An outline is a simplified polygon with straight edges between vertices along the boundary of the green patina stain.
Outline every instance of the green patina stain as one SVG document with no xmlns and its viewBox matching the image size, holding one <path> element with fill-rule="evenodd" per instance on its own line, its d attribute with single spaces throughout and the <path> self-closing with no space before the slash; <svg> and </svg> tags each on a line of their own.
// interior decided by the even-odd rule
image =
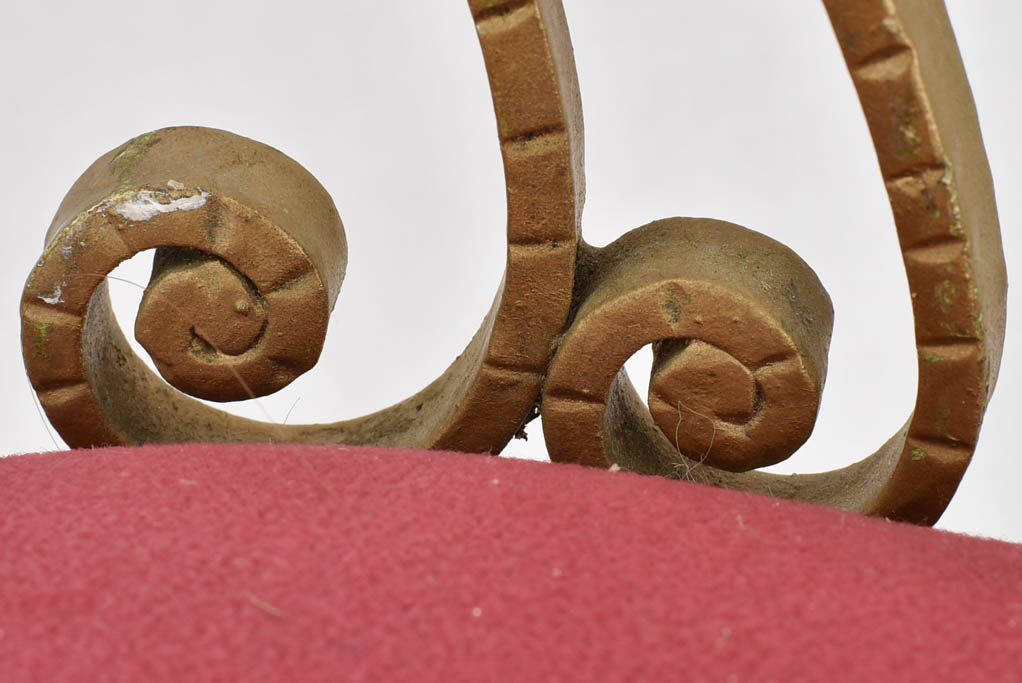
<svg viewBox="0 0 1022 683">
<path fill-rule="evenodd" d="M 950 228 L 951 234 L 955 236 L 961 236 L 964 232 L 961 225 L 961 212 L 958 193 L 953 178 L 953 166 L 948 155 L 944 152 L 943 159 L 945 171 L 939 182 L 947 187 L 951 210 L 952 222 Z"/>
<path fill-rule="evenodd" d="M 947 313 L 955 303 L 957 299 L 958 293 L 956 285 L 951 280 L 945 280 L 935 287 L 934 293 L 938 306 L 942 312 Z"/>
<path fill-rule="evenodd" d="M 118 191 L 125 191 L 131 184 L 131 177 L 138 162 L 144 157 L 148 150 L 160 141 L 153 131 L 131 140 L 120 153 L 115 156 L 111 163 L 115 170 L 119 181 Z"/>
<path fill-rule="evenodd" d="M 812 327 L 814 323 L 814 319 L 811 313 L 801 302 L 800 292 L 796 283 L 794 280 L 790 280 L 785 287 L 784 295 L 788 302 L 793 316 L 803 325 L 808 328 Z"/>
<path fill-rule="evenodd" d="M 36 322 L 32 324 L 35 327 L 37 334 L 36 344 L 38 349 L 39 355 L 46 357 L 48 356 L 48 348 L 49 334 L 52 328 L 52 323 L 47 322 L 43 323 Z"/>
<path fill-rule="evenodd" d="M 927 453 L 922 449 L 918 448 L 913 448 L 910 453 L 912 460 L 916 461 L 921 460 L 927 457 Z"/>
<path fill-rule="evenodd" d="M 938 354 L 924 354 L 923 359 L 927 362 L 933 363 L 942 362 L 947 358 Z"/>
<path fill-rule="evenodd" d="M 915 119 L 913 117 L 903 122 L 899 127 L 899 131 L 902 133 L 904 145 L 896 152 L 898 157 L 904 159 L 914 158 L 919 154 L 921 146 L 920 138 L 915 126 Z"/>
<path fill-rule="evenodd" d="M 918 130 L 918 117 L 913 100 L 907 97 L 895 98 L 894 105 L 894 112 L 899 119 L 898 131 L 901 135 L 902 146 L 895 152 L 900 159 L 910 159 L 918 156 L 921 150 L 922 140 Z"/>
<path fill-rule="evenodd" d="M 969 339 L 973 338 L 973 334 L 958 325 L 950 323 L 946 321 L 943 321 L 939 324 L 942 330 L 952 337 Z"/>
<path fill-rule="evenodd" d="M 207 242 L 210 244 L 215 244 L 222 225 L 222 220 L 219 209 L 211 207 L 211 210 L 207 210 L 203 225 Z M 219 204 L 214 206 L 219 206 Z"/>
<path fill-rule="evenodd" d="M 936 414 L 935 426 L 937 430 L 942 432 L 947 435 L 949 431 L 949 425 L 950 407 L 946 405 L 941 405 L 937 407 Z"/>
<path fill-rule="evenodd" d="M 683 307 L 680 301 L 674 295 L 670 295 L 663 303 L 663 308 L 667 316 L 668 321 L 672 324 L 676 324 L 680 321 L 683 310 Z"/>
</svg>

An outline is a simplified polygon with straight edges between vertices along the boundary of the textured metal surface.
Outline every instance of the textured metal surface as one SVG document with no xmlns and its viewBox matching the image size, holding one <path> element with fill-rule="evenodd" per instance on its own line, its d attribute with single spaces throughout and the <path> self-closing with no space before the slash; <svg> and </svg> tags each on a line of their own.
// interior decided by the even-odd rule
<svg viewBox="0 0 1022 683">
<path fill-rule="evenodd" d="M 866 117 L 895 219 L 911 292 L 919 354 L 919 385 L 915 410 L 905 426 L 877 452 L 852 466 L 829 473 L 782 476 L 752 471 L 790 456 L 812 433 L 825 379 L 833 310 L 814 271 L 786 247 L 750 229 L 711 219 L 667 218 L 633 230 L 603 249 L 584 244 L 580 231 L 584 189 L 581 103 L 566 20 L 559 0 L 469 0 L 490 82 L 507 187 L 507 266 L 501 287 L 477 334 L 445 373 L 417 394 L 389 408 L 357 419 L 322 425 L 275 425 L 235 417 L 191 399 L 236 400 L 276 391 L 316 363 L 348 258 L 341 220 L 327 192 L 299 165 L 270 147 L 229 133 L 201 128 L 170 128 L 140 136 L 100 158 L 69 191 L 46 237 L 46 249 L 27 281 L 21 304 L 23 352 L 30 378 L 51 421 L 71 446 L 178 441 L 266 440 L 415 446 L 495 453 L 541 409 L 551 459 L 689 479 L 922 523 L 936 522 L 968 465 L 997 373 L 1004 332 L 1005 271 L 991 181 L 972 100 L 945 10 L 940 2 L 913 0 L 824 1 Z M 113 318 L 104 278 L 120 261 L 149 248 L 158 250 L 134 331 L 170 387 L 135 357 Z M 629 356 L 647 343 L 655 348 L 647 409 L 621 368 Z"/>
</svg>

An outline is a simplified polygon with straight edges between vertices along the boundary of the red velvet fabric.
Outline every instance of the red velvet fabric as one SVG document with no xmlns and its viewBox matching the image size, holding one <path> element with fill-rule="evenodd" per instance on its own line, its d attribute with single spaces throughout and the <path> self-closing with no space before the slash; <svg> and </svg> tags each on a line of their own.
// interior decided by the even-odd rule
<svg viewBox="0 0 1022 683">
<path fill-rule="evenodd" d="M 634 475 L 473 455 L 360 448 L 247 445 L 191 445 L 21 455 L 0 460 L 0 677 L 3 681 L 624 680 L 1022 680 L 1022 546 L 977 539 L 748 495 Z"/>
</svg>

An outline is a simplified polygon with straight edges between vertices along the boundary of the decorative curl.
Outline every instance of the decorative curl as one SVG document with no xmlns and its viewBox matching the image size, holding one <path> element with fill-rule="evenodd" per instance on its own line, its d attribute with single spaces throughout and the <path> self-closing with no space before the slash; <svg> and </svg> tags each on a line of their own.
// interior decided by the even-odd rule
<svg viewBox="0 0 1022 683">
<path fill-rule="evenodd" d="M 576 73 L 563 8 L 558 0 L 468 0 L 488 72 L 507 187 L 507 268 L 492 308 L 474 338 L 444 374 L 411 398 L 369 416 L 325 425 L 270 425 L 232 416 L 189 398 L 152 374 L 130 349 L 111 313 L 104 277 L 121 261 L 142 250 L 157 248 L 153 275 L 136 322 L 136 333 L 169 383 L 196 396 L 224 400 L 268 393 L 287 384 L 316 361 L 345 269 L 346 249 L 340 220 L 326 192 L 304 169 L 274 149 L 221 131 L 195 128 L 164 129 L 135 139 L 97 161 L 69 191 L 47 235 L 45 252 L 26 282 L 21 305 L 23 354 L 30 378 L 52 423 L 71 446 L 177 441 L 261 440 L 410 446 L 496 453 L 541 409 L 552 459 L 665 475 L 921 523 L 933 523 L 947 506 L 969 462 L 996 378 L 1003 344 L 1006 278 L 991 180 L 969 88 L 943 7 L 901 0 L 824 1 L 865 114 L 901 243 L 916 324 L 920 382 L 915 409 L 903 428 L 866 459 L 832 473 L 780 476 L 750 470 L 785 459 L 810 435 L 822 392 L 832 312 L 813 272 L 787 248 L 744 228 L 708 219 L 667 219 L 632 231 L 604 250 L 581 241 L 580 222 L 584 195 L 582 118 Z M 655 344 L 648 410 L 620 368 L 635 349 Z"/>
<path fill-rule="evenodd" d="M 340 219 L 327 193 L 311 175 L 292 160 L 268 146 L 222 131 L 200 128 L 168 128 L 142 136 L 98 159 L 69 191 L 49 233 L 47 248 L 26 284 L 22 310 L 28 332 L 46 330 L 46 346 L 26 355 L 27 366 L 46 411 L 87 427 L 88 444 L 132 440 L 134 407 L 121 408 L 137 394 L 135 378 L 147 372 L 131 361 L 112 315 L 103 277 L 124 260 L 147 249 L 157 249 L 152 277 L 136 321 L 136 334 L 168 382 L 193 396 L 220 401 L 249 398 L 277 391 L 314 365 L 323 346 L 329 314 L 338 293 L 346 262 L 346 244 Z M 58 428 L 80 444 L 75 432 L 55 417 Z"/>
<path fill-rule="evenodd" d="M 136 320 L 136 334 L 169 384 L 193 396 L 217 400 L 248 398 L 277 390 L 315 364 L 348 257 L 340 218 L 325 190 L 303 167 L 274 149 L 230 133 L 201 128 L 170 128 L 139 136 L 97 160 L 72 187 L 47 233 L 45 252 L 28 279 L 22 297 L 22 349 L 30 379 L 51 422 L 70 446 L 192 441 L 281 441 L 368 444 L 498 453 L 534 414 L 543 374 L 570 308 L 583 193 L 581 116 L 573 61 L 563 11 L 527 5 L 505 16 L 492 13 L 492 3 L 471 3 L 494 95 L 508 195 L 507 269 L 491 310 L 465 350 L 439 378 L 414 395 L 382 411 L 351 420 L 311 425 L 277 425 L 239 418 L 196 401 L 155 376 L 131 350 L 112 314 L 104 278 L 118 263 L 145 249 L 157 249 L 153 274 Z M 511 44 L 535 46 L 527 63 L 511 70 L 505 57 Z"/>
<path fill-rule="evenodd" d="M 551 364 L 543 396 L 544 430 L 552 459 L 608 467 L 614 464 L 642 471 L 670 475 L 691 467 L 690 460 L 736 472 L 776 463 L 792 454 L 811 434 L 823 386 L 833 314 L 829 298 L 811 269 L 791 250 L 765 236 L 733 224 L 715 220 L 674 218 L 658 221 L 634 230 L 605 248 L 586 252 L 577 311 Z M 635 351 L 652 342 L 656 351 L 648 411 L 642 406 L 622 367 Z"/>
</svg>

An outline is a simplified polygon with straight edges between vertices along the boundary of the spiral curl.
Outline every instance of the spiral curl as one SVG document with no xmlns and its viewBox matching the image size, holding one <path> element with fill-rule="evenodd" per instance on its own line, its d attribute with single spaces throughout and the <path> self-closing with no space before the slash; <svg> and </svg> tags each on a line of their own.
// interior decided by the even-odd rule
<svg viewBox="0 0 1022 683">
<path fill-rule="evenodd" d="M 136 433 L 131 421 L 140 405 L 154 400 L 135 389 L 150 382 L 136 379 L 146 374 L 125 344 L 112 316 L 104 279 L 120 262 L 147 249 L 157 249 L 152 278 L 137 316 L 136 333 L 167 382 L 193 396 L 220 401 L 249 398 L 277 391 L 314 365 L 323 345 L 329 313 L 340 287 L 346 260 L 346 244 L 340 219 L 327 193 L 311 175 L 282 153 L 249 139 L 218 130 L 188 127 L 163 129 L 135 139 L 96 161 L 69 191 L 49 232 L 47 249 L 28 280 L 23 301 L 25 328 L 30 335 L 45 330 L 45 343 L 27 347 L 26 362 L 44 408 L 52 415 L 72 415 L 74 425 L 88 425 L 90 443 L 142 439 L 154 434 Z"/>
<path fill-rule="evenodd" d="M 255 441 L 368 444 L 497 453 L 534 415 L 543 374 L 570 308 L 583 195 L 581 112 L 573 60 L 563 11 L 554 3 L 514 5 L 506 12 L 494 2 L 470 2 L 493 91 L 507 190 L 507 269 L 490 311 L 465 349 L 443 374 L 419 392 L 390 407 L 362 417 L 325 424 L 282 425 L 242 419 L 196 401 L 188 395 L 217 400 L 248 398 L 275 391 L 309 368 L 319 356 L 328 317 L 340 288 L 347 256 L 342 224 L 328 194 L 303 167 L 274 149 L 230 133 L 199 128 L 169 128 L 137 137 L 96 161 L 69 191 L 46 237 L 46 250 L 28 279 L 22 297 L 22 349 L 29 377 L 51 422 L 70 446 L 195 441 Z M 130 348 L 112 314 L 104 277 L 120 262 L 145 249 L 156 249 L 153 274 L 136 320 L 136 336 L 148 350 L 163 378 L 152 373 Z M 530 59 L 515 65 L 504 56 L 524 50 Z"/>
<path fill-rule="evenodd" d="M 541 410 L 551 459 L 677 477 L 931 525 L 946 507 L 969 463 L 996 378 L 1003 345 L 1006 277 L 992 185 L 969 89 L 946 14 L 940 6 L 897 0 L 823 0 L 865 113 L 901 243 L 916 324 L 920 379 L 915 409 L 904 426 L 870 456 L 841 470 L 785 477 L 751 470 L 788 457 L 811 434 L 824 381 L 832 314 L 829 300 L 812 271 L 792 251 L 753 231 L 710 219 L 667 219 L 639 228 L 600 250 L 582 242 L 580 224 L 584 193 L 582 114 L 570 38 L 560 0 L 469 0 L 490 82 L 507 190 L 507 269 L 491 310 L 465 350 L 439 378 L 410 398 L 369 416 L 323 425 L 271 425 L 228 415 L 181 393 L 222 401 L 262 395 L 284 386 L 316 362 L 348 258 L 342 225 L 330 197 L 308 172 L 276 150 L 227 132 L 173 127 L 138 137 L 98 160 L 71 188 L 46 235 L 46 250 L 27 280 L 21 303 L 23 353 L 29 377 L 51 422 L 71 446 L 187 441 L 283 441 L 407 446 L 496 453 Z M 153 274 L 136 321 L 136 336 L 149 351 L 166 383 L 136 358 L 113 317 L 105 277 L 118 263 L 146 249 L 156 249 Z M 622 369 L 629 355 L 653 343 L 654 361 L 647 410 Z"/>
<path fill-rule="evenodd" d="M 552 459 L 607 467 L 613 464 L 646 472 L 670 475 L 690 470 L 692 461 L 736 472 L 775 463 L 792 454 L 811 434 L 822 392 L 833 313 L 829 298 L 812 270 L 791 250 L 765 236 L 733 224 L 715 220 L 675 218 L 658 221 L 632 231 L 602 250 L 591 249 L 577 312 L 551 364 L 543 397 L 544 430 Z M 649 411 L 641 404 L 622 366 L 637 349 L 652 343 L 656 351 L 650 388 Z"/>
</svg>

